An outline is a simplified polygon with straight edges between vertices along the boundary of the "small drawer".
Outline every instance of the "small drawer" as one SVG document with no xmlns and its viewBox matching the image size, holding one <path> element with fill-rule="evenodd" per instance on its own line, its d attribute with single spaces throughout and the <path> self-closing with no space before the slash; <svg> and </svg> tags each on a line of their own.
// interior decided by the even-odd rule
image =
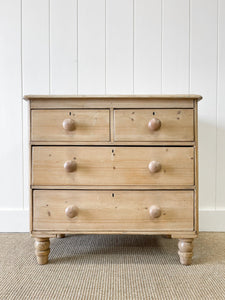
<svg viewBox="0 0 225 300">
<path fill-rule="evenodd" d="M 32 110 L 31 115 L 31 141 L 55 141 L 70 142 L 74 141 L 78 142 L 82 142 L 109 141 L 109 110 L 81 109 L 74 109 L 70 110 Z"/>
<path fill-rule="evenodd" d="M 32 157 L 32 184 L 36 186 L 40 185 L 63 186 L 122 186 L 127 185 L 131 186 L 136 185 L 146 186 L 151 185 L 156 186 L 169 185 L 173 185 L 177 186 L 194 184 L 194 156 L 193 147 L 106 147 L 96 146 L 84 147 L 78 146 L 74 147 L 58 146 L 43 147 L 33 146 Z"/>
<path fill-rule="evenodd" d="M 114 112 L 114 140 L 117 141 L 137 142 L 158 141 L 194 141 L 193 109 L 115 109 Z"/>
<path fill-rule="evenodd" d="M 78 231 L 108 231 L 112 232 L 137 231 L 164 231 L 168 230 L 173 231 L 193 231 L 193 191 L 97 191 L 85 191 L 63 190 L 53 191 L 55 190 L 35 190 L 33 196 L 33 229 L 36 230 Z"/>
</svg>

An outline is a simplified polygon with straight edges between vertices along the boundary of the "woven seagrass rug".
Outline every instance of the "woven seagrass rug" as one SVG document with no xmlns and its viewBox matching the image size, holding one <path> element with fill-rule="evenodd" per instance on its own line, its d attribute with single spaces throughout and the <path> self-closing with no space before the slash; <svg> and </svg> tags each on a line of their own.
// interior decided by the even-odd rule
<svg viewBox="0 0 225 300">
<path fill-rule="evenodd" d="M 33 239 L 26 233 L 1 233 L 0 238 L 0 300 L 17 299 L 36 299 L 40 300 L 53 299 L 113 299 L 117 300 L 132 299 L 164 299 L 168 300 L 181 299 L 211 299 L 220 300 L 225 299 L 225 233 L 201 233 L 194 243 L 194 250 L 193 265 L 189 266 L 180 265 L 177 253 L 177 240 L 163 238 L 159 236 L 95 235 L 79 235 L 67 236 L 63 239 L 51 239 L 51 252 L 49 256 L 49 264 L 41 266 L 37 265 L 34 253 Z"/>
</svg>

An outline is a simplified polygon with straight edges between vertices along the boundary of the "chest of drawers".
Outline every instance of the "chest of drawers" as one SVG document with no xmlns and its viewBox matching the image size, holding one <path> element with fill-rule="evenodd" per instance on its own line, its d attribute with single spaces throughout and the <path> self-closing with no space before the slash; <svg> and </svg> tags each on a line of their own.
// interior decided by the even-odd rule
<svg viewBox="0 0 225 300">
<path fill-rule="evenodd" d="M 30 223 L 31 233 L 35 240 L 35 253 L 39 264 L 47 264 L 50 248 L 49 238 L 71 234 L 123 234 L 166 235 L 179 240 L 178 244 L 180 263 L 187 265 L 191 263 L 192 256 L 193 240 L 198 235 L 198 205 L 197 106 L 201 96 L 196 95 L 128 96 L 60 96 L 28 95 L 23 98 L 30 101 L 31 188 L 30 211 Z"/>
</svg>

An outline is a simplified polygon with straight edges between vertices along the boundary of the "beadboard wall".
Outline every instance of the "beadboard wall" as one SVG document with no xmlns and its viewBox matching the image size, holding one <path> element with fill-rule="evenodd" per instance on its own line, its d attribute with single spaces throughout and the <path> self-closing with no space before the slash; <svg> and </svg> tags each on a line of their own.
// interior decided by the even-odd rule
<svg viewBox="0 0 225 300">
<path fill-rule="evenodd" d="M 29 125 L 27 104 L 21 100 L 24 94 L 152 94 L 197 93 L 203 95 L 204 100 L 199 103 L 200 213 L 200 230 L 215 231 L 225 231 L 225 0 L 21 0 L 0 0 L 0 90 L 1 94 L 0 111 L 1 144 L 0 159 L 0 231 L 28 231 L 29 181 L 29 154 L 28 139 Z"/>
</svg>

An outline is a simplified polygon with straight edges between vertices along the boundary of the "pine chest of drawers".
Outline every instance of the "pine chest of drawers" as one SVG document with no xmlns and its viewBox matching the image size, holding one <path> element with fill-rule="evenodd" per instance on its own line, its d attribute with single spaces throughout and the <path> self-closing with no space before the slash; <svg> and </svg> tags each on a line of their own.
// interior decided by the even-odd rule
<svg viewBox="0 0 225 300">
<path fill-rule="evenodd" d="M 42 96 L 24 96 L 30 103 L 31 186 L 30 217 L 31 234 L 35 239 L 35 251 L 39 265 L 47 263 L 50 250 L 49 238 L 71 234 L 125 234 L 166 235 L 179 240 L 178 244 L 180 263 L 187 265 L 191 263 L 192 255 L 192 242 L 198 233 L 198 202 L 197 117 L 197 103 L 201 96 L 195 95 L 129 96 Z"/>
</svg>

